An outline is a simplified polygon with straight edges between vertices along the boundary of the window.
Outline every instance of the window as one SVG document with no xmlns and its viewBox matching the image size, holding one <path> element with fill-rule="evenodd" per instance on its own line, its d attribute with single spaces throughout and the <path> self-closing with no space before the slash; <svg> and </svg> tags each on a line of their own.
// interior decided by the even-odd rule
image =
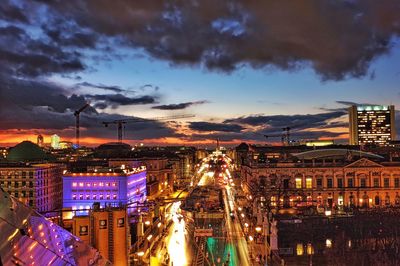
<svg viewBox="0 0 400 266">
<path fill-rule="evenodd" d="M 73 194 L 72 197 L 73 200 L 76 200 L 77 197 L 76 194 Z"/>
<path fill-rule="evenodd" d="M 337 179 L 337 184 L 338 188 L 342 188 L 343 186 L 343 180 L 344 179 L 341 178 Z"/>
<path fill-rule="evenodd" d="M 332 188 L 333 186 L 333 180 L 330 178 L 328 178 L 327 181 L 327 186 L 328 188 Z"/>
<path fill-rule="evenodd" d="M 366 187 L 366 178 L 361 178 L 360 181 L 360 187 Z"/>
<path fill-rule="evenodd" d="M 99 199 L 102 200 L 103 200 L 103 196 L 104 195 L 100 194 Z"/>
<path fill-rule="evenodd" d="M 92 197 L 95 201 L 97 197 L 97 195 L 94 195 Z"/>
<path fill-rule="evenodd" d="M 82 183 L 81 181 L 79 184 L 79 187 L 83 187 L 84 185 L 83 181 Z"/>
<path fill-rule="evenodd" d="M 82 200 L 83 200 L 83 194 L 80 194 L 79 199 Z"/>
<path fill-rule="evenodd" d="M 302 179 L 301 178 L 297 178 L 295 179 L 296 187 L 297 189 L 302 188 Z"/>
<path fill-rule="evenodd" d="M 113 196 L 113 199 L 117 199 L 117 195 L 115 193 Z"/>
<path fill-rule="evenodd" d="M 296 254 L 299 256 L 303 255 L 304 251 L 303 245 L 300 243 L 298 243 L 296 247 Z"/>
<path fill-rule="evenodd" d="M 324 185 L 323 184 L 322 178 L 317 178 L 316 181 L 317 187 L 320 188 Z"/>
<path fill-rule="evenodd" d="M 354 186 L 353 182 L 353 178 L 349 178 L 348 181 L 348 187 L 350 187 L 350 188 Z"/>
<path fill-rule="evenodd" d="M 77 187 L 77 182 L 73 182 L 72 185 L 73 187 Z"/>
<path fill-rule="evenodd" d="M 373 181 L 374 187 L 379 187 L 379 178 L 374 178 Z"/>
<path fill-rule="evenodd" d="M 389 178 L 384 178 L 384 187 L 387 188 L 390 186 L 390 182 Z"/>
<path fill-rule="evenodd" d="M 311 189 L 312 187 L 312 178 L 306 178 L 306 187 L 307 189 Z"/>
<path fill-rule="evenodd" d="M 29 193 L 29 197 L 33 197 L 33 192 L 31 190 Z"/>
<path fill-rule="evenodd" d="M 90 199 L 90 195 L 88 193 L 86 196 L 86 200 L 89 200 Z"/>
<path fill-rule="evenodd" d="M 284 180 L 283 184 L 283 188 L 285 189 L 288 189 L 289 187 L 289 179 L 284 179 L 283 182 Z"/>
<path fill-rule="evenodd" d="M 394 181 L 394 185 L 397 189 L 398 188 L 400 187 L 400 178 L 395 178 Z"/>
</svg>

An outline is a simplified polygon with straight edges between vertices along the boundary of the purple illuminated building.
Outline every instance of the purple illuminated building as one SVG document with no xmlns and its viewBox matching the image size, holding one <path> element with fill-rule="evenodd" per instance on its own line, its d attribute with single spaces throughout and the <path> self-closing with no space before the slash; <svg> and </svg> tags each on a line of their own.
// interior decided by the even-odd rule
<svg viewBox="0 0 400 266">
<path fill-rule="evenodd" d="M 129 204 L 133 207 L 137 203 L 143 203 L 146 199 L 146 167 L 143 165 L 136 167 L 125 167 L 123 164 L 121 167 L 113 168 L 108 168 L 94 169 L 93 172 L 77 173 L 73 173 L 67 172 L 63 177 L 63 208 L 72 208 L 72 210 L 80 210 L 92 208 L 93 203 L 100 202 L 100 207 L 109 206 L 117 206 Z"/>
</svg>

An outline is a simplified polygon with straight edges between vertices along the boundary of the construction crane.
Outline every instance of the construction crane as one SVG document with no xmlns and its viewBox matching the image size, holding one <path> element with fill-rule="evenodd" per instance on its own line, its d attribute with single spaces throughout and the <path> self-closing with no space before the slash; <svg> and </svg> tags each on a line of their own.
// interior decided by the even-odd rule
<svg viewBox="0 0 400 266">
<path fill-rule="evenodd" d="M 285 127 L 281 129 L 283 130 L 282 134 L 270 135 L 265 135 L 264 133 L 264 137 L 267 139 L 269 138 L 280 137 L 281 139 L 282 145 L 286 145 L 289 146 L 290 142 L 290 127 Z"/>
<path fill-rule="evenodd" d="M 86 109 L 86 108 L 90 106 L 89 103 L 87 103 L 79 109 L 74 112 L 74 115 L 76 119 L 76 143 L 77 147 L 79 147 L 80 143 L 79 144 L 80 138 L 80 113 Z"/>
<path fill-rule="evenodd" d="M 118 142 L 122 142 L 123 126 L 124 124 L 131 123 L 141 123 L 168 120 L 173 119 L 190 118 L 195 116 L 193 115 L 177 115 L 173 116 L 160 117 L 148 118 L 141 118 L 121 119 L 111 121 L 103 122 L 101 123 L 106 127 L 107 127 L 112 124 L 116 124 L 117 126 L 118 138 Z"/>
</svg>

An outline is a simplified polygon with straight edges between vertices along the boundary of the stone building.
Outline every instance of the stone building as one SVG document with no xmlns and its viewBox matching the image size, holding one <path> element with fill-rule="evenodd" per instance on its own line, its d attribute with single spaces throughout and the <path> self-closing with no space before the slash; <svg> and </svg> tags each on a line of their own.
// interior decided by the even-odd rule
<svg viewBox="0 0 400 266">
<path fill-rule="evenodd" d="M 288 207 L 315 206 L 331 210 L 342 210 L 347 207 L 380 207 L 393 205 L 400 206 L 400 162 L 387 162 L 380 156 L 370 153 L 355 150 L 337 149 L 321 149 L 292 154 L 290 159 L 284 161 L 259 163 L 258 159 L 250 158 L 241 167 L 241 175 L 245 189 L 263 203 L 272 207 Z"/>
</svg>

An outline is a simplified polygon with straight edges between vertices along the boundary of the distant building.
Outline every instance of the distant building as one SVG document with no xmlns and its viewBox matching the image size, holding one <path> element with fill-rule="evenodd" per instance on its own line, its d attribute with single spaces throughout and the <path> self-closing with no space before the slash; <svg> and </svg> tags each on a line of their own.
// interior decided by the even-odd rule
<svg viewBox="0 0 400 266">
<path fill-rule="evenodd" d="M 395 109 L 393 105 L 387 106 L 374 105 L 368 106 L 354 106 L 349 107 L 349 143 L 352 145 L 373 145 L 386 146 L 390 144 L 388 143 L 396 138 L 395 125 Z"/>
<path fill-rule="evenodd" d="M 54 149 L 59 149 L 60 139 L 61 138 L 57 135 L 55 134 L 51 136 L 51 147 Z"/>
<path fill-rule="evenodd" d="M 73 145 L 73 143 L 69 141 L 60 141 L 59 144 L 59 149 L 72 149 Z"/>
<path fill-rule="evenodd" d="M 0 165 L 0 186 L 7 192 L 25 204 L 40 212 L 46 212 L 62 208 L 62 176 L 63 166 L 56 164 L 47 164 L 34 164 L 30 165 L 22 164 L 10 164 Z"/>
<path fill-rule="evenodd" d="M 39 134 L 37 137 L 37 144 L 39 147 L 43 147 L 44 145 L 44 140 L 43 136 Z"/>
<path fill-rule="evenodd" d="M 96 168 L 91 171 L 81 172 L 68 172 L 63 175 L 63 208 L 72 208 L 72 210 L 78 210 L 89 209 L 95 202 L 99 202 L 101 207 L 109 206 L 116 206 L 125 205 L 131 203 L 143 203 L 146 199 L 146 167 L 143 165 L 133 168 L 124 166 L 112 168 Z M 81 214 L 87 214 L 83 210 Z"/>
</svg>

